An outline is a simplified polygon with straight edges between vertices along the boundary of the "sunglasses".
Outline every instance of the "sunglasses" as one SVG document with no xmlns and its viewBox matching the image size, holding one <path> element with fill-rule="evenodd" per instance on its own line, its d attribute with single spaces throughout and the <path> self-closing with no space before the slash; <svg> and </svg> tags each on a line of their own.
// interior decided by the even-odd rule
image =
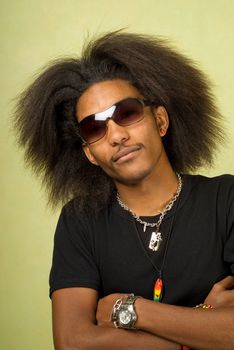
<svg viewBox="0 0 234 350">
<path fill-rule="evenodd" d="M 127 98 L 118 102 L 107 109 L 101 112 L 96 113 L 85 117 L 82 121 L 78 123 L 79 133 L 82 139 L 86 143 L 91 144 L 99 140 L 104 137 L 106 133 L 108 128 L 107 123 L 109 119 L 113 120 L 116 123 L 121 126 L 127 126 L 136 123 L 140 121 L 144 118 L 144 107 L 148 106 L 151 104 L 144 100 L 140 100 L 136 98 Z"/>
</svg>

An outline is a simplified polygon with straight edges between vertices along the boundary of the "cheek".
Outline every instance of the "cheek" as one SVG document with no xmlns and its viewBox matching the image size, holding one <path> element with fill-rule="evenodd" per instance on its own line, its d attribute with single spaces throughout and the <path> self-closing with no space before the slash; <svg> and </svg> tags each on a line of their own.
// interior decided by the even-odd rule
<svg viewBox="0 0 234 350">
<path fill-rule="evenodd" d="M 142 138 L 142 140 L 150 141 L 152 138 L 159 137 L 159 130 L 155 117 L 152 115 L 147 115 L 142 121 L 141 123 L 135 124 L 135 128 L 132 130 L 132 134 L 133 136 L 134 132 L 137 132 L 138 137 Z"/>
<path fill-rule="evenodd" d="M 111 177 L 115 177 L 115 169 L 111 161 L 111 158 L 112 154 L 105 149 L 100 149 L 102 148 L 98 147 L 98 151 L 94 150 L 92 150 L 92 156 L 93 156 L 95 160 L 95 164 L 99 166 L 107 175 Z"/>
<path fill-rule="evenodd" d="M 140 127 L 137 136 L 138 134 L 138 141 L 144 144 L 145 147 L 150 149 L 158 147 L 162 141 L 161 137 L 159 133 L 158 127 L 154 119 L 152 118 L 149 123 Z"/>
<path fill-rule="evenodd" d="M 99 147 L 98 146 L 98 150 L 95 149 L 96 147 L 88 152 L 90 153 L 90 154 L 88 158 L 92 163 L 101 167 L 106 167 L 109 162 L 108 160 L 110 157 L 110 155 L 108 159 L 108 154 L 107 150 L 103 149 Z"/>
</svg>

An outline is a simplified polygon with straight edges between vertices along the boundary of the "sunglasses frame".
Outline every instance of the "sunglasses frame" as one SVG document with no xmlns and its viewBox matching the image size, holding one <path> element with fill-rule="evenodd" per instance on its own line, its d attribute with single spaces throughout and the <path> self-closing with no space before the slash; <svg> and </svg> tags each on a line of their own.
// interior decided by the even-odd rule
<svg viewBox="0 0 234 350">
<path fill-rule="evenodd" d="M 79 135 L 81 139 L 84 144 L 92 144 L 98 141 L 103 138 L 106 134 L 108 128 L 107 123 L 109 119 L 113 120 L 115 123 L 121 126 L 126 126 L 134 124 L 140 121 L 144 118 L 144 114 L 143 111 L 144 107 L 152 106 L 153 104 L 150 102 L 146 100 L 133 97 L 127 97 L 117 102 L 103 111 L 99 112 L 89 115 L 84 118 L 83 118 L 81 122 L 78 122 L 78 127 Z M 99 137 L 97 140 L 90 142 L 86 141 L 84 137 L 82 135 L 80 126 L 84 120 L 87 120 L 87 118 L 95 118 L 97 115 L 106 113 L 113 108 L 114 108 L 113 112 L 111 116 L 107 116 L 105 119 L 101 119 L 101 121 L 105 122 L 106 130 L 103 136 Z M 117 122 L 114 118 L 116 109 L 117 109 L 119 105 L 127 101 L 128 100 L 134 100 L 141 104 L 142 108 L 142 118 L 134 122 L 132 122 L 128 124 L 124 124 L 124 125 Z"/>
</svg>

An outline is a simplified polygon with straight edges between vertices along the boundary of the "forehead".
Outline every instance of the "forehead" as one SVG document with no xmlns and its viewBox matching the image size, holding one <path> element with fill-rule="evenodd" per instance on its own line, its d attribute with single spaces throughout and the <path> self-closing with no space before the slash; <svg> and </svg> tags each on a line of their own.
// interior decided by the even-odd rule
<svg viewBox="0 0 234 350">
<path fill-rule="evenodd" d="M 106 110 L 108 108 L 117 102 L 125 98 L 130 97 L 142 98 L 143 97 L 138 90 L 127 81 L 119 79 L 114 79 L 116 80 L 111 80 L 95 83 L 84 92 L 79 99 L 76 108 L 76 116 L 79 122 L 85 117 L 92 114 Z"/>
</svg>

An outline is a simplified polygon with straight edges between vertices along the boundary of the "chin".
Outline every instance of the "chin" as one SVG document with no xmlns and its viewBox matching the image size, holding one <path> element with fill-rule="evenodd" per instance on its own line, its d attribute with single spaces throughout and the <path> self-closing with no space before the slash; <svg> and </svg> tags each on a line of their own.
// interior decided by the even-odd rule
<svg viewBox="0 0 234 350">
<path fill-rule="evenodd" d="M 148 171 L 143 171 L 139 172 L 138 170 L 137 174 L 135 171 L 135 173 L 120 175 L 119 174 L 113 177 L 113 180 L 124 185 L 131 186 L 135 186 L 139 184 L 141 182 L 147 177 L 148 177 L 149 173 Z"/>
</svg>

